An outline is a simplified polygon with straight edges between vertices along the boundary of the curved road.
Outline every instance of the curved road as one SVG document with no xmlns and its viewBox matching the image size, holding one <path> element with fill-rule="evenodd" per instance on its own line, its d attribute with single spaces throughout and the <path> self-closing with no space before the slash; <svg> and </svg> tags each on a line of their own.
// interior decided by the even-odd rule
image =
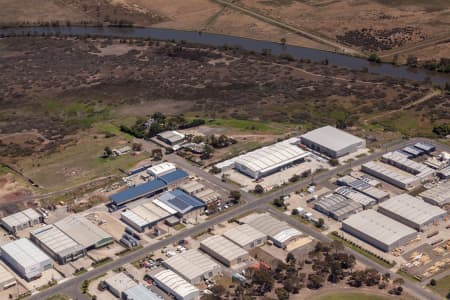
<svg viewBox="0 0 450 300">
<path fill-rule="evenodd" d="M 76 299 L 88 299 L 87 296 L 82 294 L 80 290 L 80 286 L 83 281 L 100 275 L 125 264 L 139 259 L 165 246 L 176 242 L 184 238 L 206 230 L 215 225 L 251 211 L 262 210 L 269 210 L 277 217 L 287 222 L 301 231 L 321 241 L 331 241 L 328 237 L 278 211 L 274 210 L 267 206 L 272 200 L 284 194 L 289 194 L 307 186 L 313 181 L 317 184 L 323 183 L 340 173 L 344 172 L 352 166 L 344 165 L 328 171 L 318 174 L 313 177 L 298 182 L 276 191 L 259 197 L 248 193 L 242 193 L 242 198 L 245 202 L 236 209 L 232 209 L 225 212 L 200 224 L 182 231 L 168 238 L 145 247 L 76 277 L 70 278 L 48 289 L 33 295 L 28 299 L 33 300 L 41 300 L 56 294 L 64 294 Z M 186 161 L 173 155 L 170 155 L 181 167 L 198 176 L 203 177 L 225 189 L 229 190 L 234 187 L 223 182 L 218 178 L 192 165 Z M 421 141 L 429 141 L 428 139 L 417 138 L 385 146 L 383 151 L 377 152 L 353 161 L 352 165 L 359 165 L 380 157 L 384 153 Z M 439 300 L 440 298 L 436 296 L 418 284 L 406 280 L 404 286 L 405 291 L 414 296 L 424 300 Z M 383 273 L 390 272 L 387 268 L 382 267 L 364 256 L 346 247 L 346 251 L 353 254 L 358 260 L 369 267 L 374 268 Z M 440 148 L 450 152 L 450 147 L 440 144 Z M 391 274 L 393 279 L 399 276 L 395 274 Z"/>
</svg>

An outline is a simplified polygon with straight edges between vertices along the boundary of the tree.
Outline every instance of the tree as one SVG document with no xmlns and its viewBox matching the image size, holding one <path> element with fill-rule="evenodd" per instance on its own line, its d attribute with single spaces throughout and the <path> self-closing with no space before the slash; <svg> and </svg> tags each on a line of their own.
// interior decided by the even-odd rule
<svg viewBox="0 0 450 300">
<path fill-rule="evenodd" d="M 296 259 L 294 255 L 293 256 L 292 252 L 289 252 L 286 257 L 286 263 L 290 264 L 294 264 L 295 266 L 296 260 Z"/>
<path fill-rule="evenodd" d="M 255 193 L 260 194 L 264 193 L 264 188 L 259 184 L 257 184 L 254 189 L 254 191 Z"/>
<path fill-rule="evenodd" d="M 330 243 L 331 249 L 333 249 L 334 250 L 336 254 L 344 249 L 344 246 L 341 241 L 335 240 L 334 240 Z"/>
<path fill-rule="evenodd" d="M 280 43 L 283 45 L 285 45 L 287 41 L 286 38 L 285 39 L 284 37 L 280 39 Z"/>
<path fill-rule="evenodd" d="M 316 227 L 321 228 L 324 226 L 324 220 L 323 218 L 319 218 L 316 224 Z"/>
<path fill-rule="evenodd" d="M 325 280 L 323 276 L 315 274 L 309 274 L 308 277 L 308 287 L 312 289 L 317 289 L 321 288 Z"/>
<path fill-rule="evenodd" d="M 223 286 L 219 285 L 215 284 L 217 285 L 212 286 L 214 287 L 209 288 L 209 289 L 214 295 L 219 297 L 220 300 L 220 297 L 226 293 L 226 289 Z"/>
<path fill-rule="evenodd" d="M 300 180 L 300 176 L 296 174 L 295 174 L 288 180 L 292 183 L 296 182 Z"/>
<path fill-rule="evenodd" d="M 142 144 L 140 143 L 133 143 L 132 147 L 133 151 L 141 151 L 142 149 Z"/>
<path fill-rule="evenodd" d="M 430 285 L 432 286 L 436 286 L 437 283 L 435 279 L 434 278 L 430 280 Z"/>
<path fill-rule="evenodd" d="M 111 157 L 111 156 L 113 153 L 110 147 L 108 146 L 107 145 L 104 149 L 104 157 L 107 158 Z"/>
<path fill-rule="evenodd" d="M 151 154 L 153 159 L 156 160 L 161 160 L 163 156 L 162 150 L 160 149 L 153 149 Z"/>
<path fill-rule="evenodd" d="M 284 202 L 283 197 L 279 197 L 279 198 L 274 199 L 273 204 L 278 207 L 285 207 L 285 203 Z"/>
<path fill-rule="evenodd" d="M 339 163 L 338 159 L 334 158 L 331 158 L 329 162 L 331 166 L 338 166 L 339 164 Z"/>
<path fill-rule="evenodd" d="M 233 201 L 238 202 L 239 202 L 240 198 L 241 198 L 241 194 L 239 190 L 232 190 L 234 191 L 230 191 L 230 197 L 231 197 Z"/>
<path fill-rule="evenodd" d="M 275 294 L 276 294 L 279 300 L 288 300 L 289 298 L 289 293 L 286 289 L 282 288 L 276 288 L 275 290 Z"/>
<path fill-rule="evenodd" d="M 417 57 L 410 55 L 407 58 L 406 63 L 408 66 L 413 67 L 417 67 L 418 60 Z"/>
<path fill-rule="evenodd" d="M 221 173 L 221 169 L 215 166 L 214 166 L 210 169 L 210 173 L 214 174 L 218 174 Z"/>
<path fill-rule="evenodd" d="M 262 293 L 268 292 L 272 290 L 274 284 L 274 280 L 272 275 L 270 271 L 264 268 L 262 268 L 254 271 L 252 278 L 252 283 L 259 286 Z"/>
<path fill-rule="evenodd" d="M 404 284 L 404 279 L 399 277 L 399 278 L 394 279 L 393 283 L 395 284 L 393 285 L 400 286 Z"/>
<path fill-rule="evenodd" d="M 369 53 L 368 59 L 370 62 L 374 62 L 379 63 L 381 62 L 381 60 L 377 54 L 375 53 L 371 53 L 370 55 Z"/>
<path fill-rule="evenodd" d="M 386 282 L 389 282 L 391 277 L 391 274 L 388 272 L 384 273 L 382 276 L 382 280 Z"/>
</svg>

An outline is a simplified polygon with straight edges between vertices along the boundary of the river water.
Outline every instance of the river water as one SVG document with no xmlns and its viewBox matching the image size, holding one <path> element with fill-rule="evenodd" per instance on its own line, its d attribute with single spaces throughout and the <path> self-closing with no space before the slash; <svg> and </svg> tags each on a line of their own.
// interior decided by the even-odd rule
<svg viewBox="0 0 450 300">
<path fill-rule="evenodd" d="M 391 64 L 383 63 L 372 63 L 364 59 L 326 51 L 290 45 L 282 45 L 278 43 L 225 35 L 168 29 L 128 27 L 86 27 L 78 26 L 66 27 L 34 27 L 0 28 L 0 34 L 14 34 L 18 35 L 35 34 L 83 36 L 89 35 L 94 36 L 114 37 L 123 38 L 148 38 L 158 40 L 166 40 L 183 41 L 215 46 L 237 46 L 244 49 L 260 52 L 268 48 L 273 55 L 288 54 L 297 59 L 308 59 L 312 61 L 319 62 L 327 60 L 330 65 L 334 65 L 358 71 L 366 70 L 371 73 L 392 77 L 398 79 L 405 79 L 419 81 L 429 80 L 434 84 L 442 86 L 446 83 L 450 83 L 450 74 L 446 74 L 415 68 L 410 68 L 406 66 L 395 66 Z"/>
</svg>

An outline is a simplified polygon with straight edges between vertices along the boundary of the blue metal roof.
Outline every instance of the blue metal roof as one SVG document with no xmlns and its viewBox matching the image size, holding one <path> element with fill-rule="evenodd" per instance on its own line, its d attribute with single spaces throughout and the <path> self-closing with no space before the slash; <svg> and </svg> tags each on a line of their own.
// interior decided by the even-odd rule
<svg viewBox="0 0 450 300">
<path fill-rule="evenodd" d="M 206 205 L 201 201 L 195 197 L 190 195 L 179 189 L 174 190 L 166 193 L 159 197 L 159 200 L 168 205 L 178 212 L 178 213 L 183 214 L 187 213 L 195 209 L 200 208 Z"/>
<path fill-rule="evenodd" d="M 159 177 L 159 179 L 160 179 L 166 182 L 166 184 L 170 184 L 178 181 L 188 177 L 188 173 L 180 169 L 178 169 L 174 171 L 165 175 Z"/>
<path fill-rule="evenodd" d="M 138 185 L 112 195 L 108 198 L 116 205 L 119 206 L 128 202 L 148 195 L 156 192 L 166 187 L 167 185 L 165 181 L 160 179 L 156 179 L 146 183 Z"/>
</svg>

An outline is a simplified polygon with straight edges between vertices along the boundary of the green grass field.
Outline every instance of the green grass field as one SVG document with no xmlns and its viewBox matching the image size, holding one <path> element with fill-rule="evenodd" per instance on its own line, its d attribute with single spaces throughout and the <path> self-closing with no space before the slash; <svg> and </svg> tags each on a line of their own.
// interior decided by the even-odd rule
<svg viewBox="0 0 450 300">
<path fill-rule="evenodd" d="M 283 132 L 283 129 L 286 129 L 287 124 L 283 124 L 270 122 L 254 121 L 250 120 L 226 119 L 213 119 L 215 120 L 210 120 L 205 124 L 212 126 L 222 127 L 226 128 L 235 129 L 242 131 L 255 132 L 264 132 L 278 134 Z"/>
<path fill-rule="evenodd" d="M 450 275 L 447 276 L 442 278 L 443 279 L 437 280 L 437 284 L 434 286 L 429 286 L 431 289 L 443 297 L 446 297 L 449 293 L 450 295 Z"/>
<path fill-rule="evenodd" d="M 362 293 L 338 293 L 334 294 L 331 294 L 317 297 L 312 299 L 317 300 L 384 300 L 393 299 L 389 297 L 385 297 L 377 295 L 373 295 Z"/>
</svg>

